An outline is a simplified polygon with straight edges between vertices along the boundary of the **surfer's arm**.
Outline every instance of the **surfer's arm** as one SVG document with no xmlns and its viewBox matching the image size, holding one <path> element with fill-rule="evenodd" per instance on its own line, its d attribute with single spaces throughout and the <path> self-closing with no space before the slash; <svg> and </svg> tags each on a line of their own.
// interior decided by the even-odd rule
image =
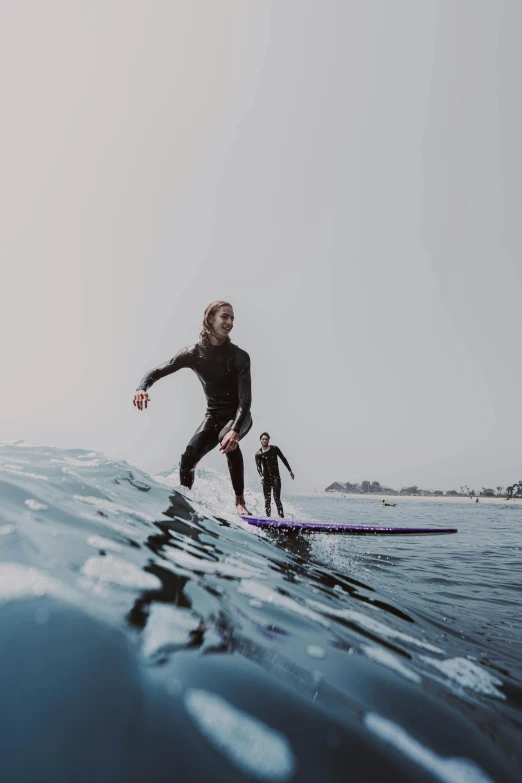
<svg viewBox="0 0 522 783">
<path fill-rule="evenodd" d="M 277 455 L 281 460 L 290 473 L 292 473 L 292 471 L 290 466 L 287 460 L 281 451 L 280 448 L 276 446 L 276 451 Z"/>
<path fill-rule="evenodd" d="M 263 476 L 263 469 L 261 456 L 257 453 L 255 455 L 256 468 L 260 476 Z"/>
<path fill-rule="evenodd" d="M 192 357 L 193 353 L 191 348 L 187 347 L 180 350 L 173 358 L 156 368 L 147 373 L 143 378 L 138 387 L 138 391 L 146 391 L 156 382 L 162 378 L 174 373 L 180 369 L 192 366 Z"/>
<path fill-rule="evenodd" d="M 249 355 L 241 349 L 237 349 L 236 365 L 238 372 L 238 389 L 239 403 L 234 421 L 231 428 L 238 434 L 241 428 L 250 412 L 252 399 L 251 390 L 251 383 L 250 360 Z"/>
</svg>

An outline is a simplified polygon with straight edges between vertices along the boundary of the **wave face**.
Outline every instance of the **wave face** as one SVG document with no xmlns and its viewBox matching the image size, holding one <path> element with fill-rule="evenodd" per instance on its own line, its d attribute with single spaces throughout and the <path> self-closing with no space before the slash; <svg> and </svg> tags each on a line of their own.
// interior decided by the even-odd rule
<svg viewBox="0 0 522 783">
<path fill-rule="evenodd" d="M 253 529 L 225 510 L 230 502 L 228 479 L 208 471 L 199 476 L 192 495 L 175 490 L 176 473 L 154 478 L 128 465 L 85 450 L 63 450 L 22 443 L 0 445 L 0 633 L 0 778 L 6 781 L 100 782 L 159 781 L 437 781 L 461 783 L 520 780 L 520 684 L 511 676 L 449 651 L 445 627 L 427 626 L 420 617 L 351 572 L 350 564 L 338 557 L 327 564 L 316 554 L 310 538 Z M 261 495 L 251 492 L 248 503 L 261 510 Z"/>
</svg>

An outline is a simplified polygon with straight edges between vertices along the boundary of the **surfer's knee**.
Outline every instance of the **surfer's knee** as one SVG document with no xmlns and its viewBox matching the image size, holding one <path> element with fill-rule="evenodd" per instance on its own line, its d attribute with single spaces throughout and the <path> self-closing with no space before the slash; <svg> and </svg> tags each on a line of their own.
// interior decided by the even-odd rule
<svg viewBox="0 0 522 783">
<path fill-rule="evenodd" d="M 197 462 L 197 453 L 195 448 L 189 445 L 181 456 L 179 468 L 180 480 L 180 484 L 190 489 L 193 485 L 195 472 L 194 469 Z"/>
</svg>

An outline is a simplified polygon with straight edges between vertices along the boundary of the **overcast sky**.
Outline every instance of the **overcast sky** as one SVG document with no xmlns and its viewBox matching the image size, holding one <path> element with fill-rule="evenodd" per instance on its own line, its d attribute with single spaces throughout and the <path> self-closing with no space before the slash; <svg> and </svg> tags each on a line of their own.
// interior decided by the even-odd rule
<svg viewBox="0 0 522 783">
<path fill-rule="evenodd" d="M 237 318 L 232 340 L 251 354 L 254 429 L 242 444 L 250 474 L 260 431 L 268 429 L 297 474 L 294 490 L 322 489 L 333 480 L 376 480 L 396 486 L 415 484 L 436 489 L 505 485 L 522 478 L 522 447 L 520 435 L 522 298 L 521 51 L 522 3 L 518 0 L 155 0 L 27 0 L 0 4 L 0 217 L 1 438 L 99 450 L 154 471 L 174 466 L 204 413 L 204 398 L 196 376 L 184 370 L 152 387 L 150 410 L 138 414 L 130 401 L 142 374 L 197 339 L 204 306 L 218 297 L 232 301 Z M 215 452 L 203 465 L 225 469 L 224 458 Z"/>
</svg>

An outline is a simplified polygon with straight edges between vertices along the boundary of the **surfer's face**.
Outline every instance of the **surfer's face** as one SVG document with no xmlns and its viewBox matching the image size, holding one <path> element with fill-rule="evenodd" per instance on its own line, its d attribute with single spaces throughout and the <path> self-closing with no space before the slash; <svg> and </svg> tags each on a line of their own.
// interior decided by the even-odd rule
<svg viewBox="0 0 522 783">
<path fill-rule="evenodd" d="M 269 438 L 267 436 L 263 436 L 260 440 L 261 440 L 261 445 L 266 448 L 267 447 L 269 442 Z"/>
<path fill-rule="evenodd" d="M 229 334 L 233 327 L 234 321 L 234 313 L 232 307 L 228 306 L 225 306 L 220 308 L 212 320 L 212 329 L 214 334 L 218 340 L 223 341 Z"/>
</svg>

